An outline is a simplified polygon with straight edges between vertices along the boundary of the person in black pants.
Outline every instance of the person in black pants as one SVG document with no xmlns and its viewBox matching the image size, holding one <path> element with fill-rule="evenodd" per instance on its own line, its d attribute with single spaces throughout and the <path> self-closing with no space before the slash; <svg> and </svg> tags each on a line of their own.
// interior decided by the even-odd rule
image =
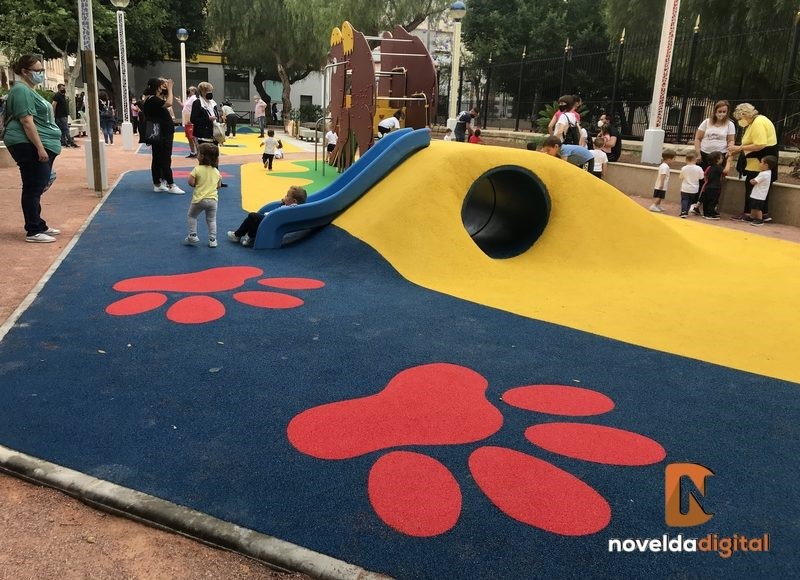
<svg viewBox="0 0 800 580">
<path fill-rule="evenodd" d="M 227 232 L 227 236 L 229 240 L 235 243 L 240 243 L 244 246 L 252 246 L 257 233 L 258 229 L 266 214 L 251 212 L 243 221 L 237 230 Z M 293 206 L 305 203 L 307 199 L 307 193 L 304 188 L 297 186 L 291 186 L 284 197 L 281 201 L 281 206 Z"/>
<path fill-rule="evenodd" d="M 172 79 L 152 78 L 148 81 L 145 91 L 145 100 L 141 107 L 146 120 L 146 126 L 153 122 L 158 126 L 159 138 L 150 142 L 152 153 L 151 171 L 154 191 L 181 194 L 186 193 L 174 183 L 171 161 L 174 133 L 174 126 L 169 109 L 173 102 L 173 95 L 172 91 L 173 83 Z M 147 131 L 147 127 L 143 127 L 143 131 Z"/>
<path fill-rule="evenodd" d="M 79 147 L 74 141 L 70 134 L 69 127 L 69 111 L 66 99 L 66 90 L 65 85 L 61 83 L 57 85 L 57 91 L 54 95 L 52 101 L 55 118 L 55 122 L 61 131 L 62 135 L 61 142 L 62 146 L 72 147 L 75 148 Z"/>
</svg>

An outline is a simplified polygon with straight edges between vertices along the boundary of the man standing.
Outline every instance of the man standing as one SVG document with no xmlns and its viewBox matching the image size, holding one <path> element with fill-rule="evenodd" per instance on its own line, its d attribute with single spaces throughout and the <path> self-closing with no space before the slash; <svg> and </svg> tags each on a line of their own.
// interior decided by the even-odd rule
<svg viewBox="0 0 800 580">
<path fill-rule="evenodd" d="M 259 137 L 264 139 L 264 133 L 266 122 L 266 110 L 269 104 L 263 100 L 260 96 L 255 96 L 255 117 L 259 127 L 260 133 Z"/>
<path fill-rule="evenodd" d="M 473 107 L 468 111 L 464 111 L 458 115 L 456 124 L 454 130 L 455 140 L 461 142 L 465 142 L 467 134 L 472 135 L 473 133 L 472 120 L 479 116 L 479 112 L 477 107 Z"/>
<path fill-rule="evenodd" d="M 74 141 L 69 132 L 69 112 L 66 97 L 66 89 L 64 84 L 58 84 L 56 93 L 54 93 L 52 104 L 56 124 L 61 131 L 61 142 L 62 146 L 77 148 L 78 146 Z"/>
</svg>

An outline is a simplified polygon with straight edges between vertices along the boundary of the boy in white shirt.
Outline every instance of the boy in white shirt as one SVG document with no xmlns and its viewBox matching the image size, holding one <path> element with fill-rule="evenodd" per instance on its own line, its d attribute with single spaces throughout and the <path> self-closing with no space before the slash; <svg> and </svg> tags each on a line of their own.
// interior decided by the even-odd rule
<svg viewBox="0 0 800 580">
<path fill-rule="evenodd" d="M 665 198 L 668 187 L 670 173 L 670 169 L 668 162 L 673 160 L 676 156 L 676 152 L 671 149 L 665 149 L 662 154 L 662 162 L 659 166 L 653 194 L 654 202 L 649 208 L 650 211 L 662 213 L 661 212 L 665 211 L 661 208 L 661 204 Z"/>
<path fill-rule="evenodd" d="M 772 172 L 777 166 L 778 161 L 776 156 L 766 156 L 761 159 L 758 175 L 749 181 L 753 186 L 750 196 L 751 217 L 750 226 L 761 226 L 764 224 L 763 217 L 763 210 L 764 202 L 767 198 L 772 181 Z"/>
<path fill-rule="evenodd" d="M 697 203 L 700 189 L 700 182 L 704 176 L 703 169 L 696 164 L 697 157 L 695 152 L 691 151 L 685 155 L 686 165 L 680 170 L 681 186 L 681 203 L 680 218 L 687 218 L 689 214 L 690 206 Z"/>
<path fill-rule="evenodd" d="M 333 154 L 336 146 L 338 142 L 338 135 L 331 127 L 325 136 L 325 140 L 327 144 L 326 148 L 328 155 L 328 162 L 331 166 L 333 163 Z"/>
<path fill-rule="evenodd" d="M 391 116 L 384 119 L 379 122 L 378 127 L 379 136 L 382 137 L 393 130 L 402 128 L 399 120 L 403 118 L 403 113 L 400 109 Z"/>
<path fill-rule="evenodd" d="M 263 140 L 264 148 L 264 152 L 262 155 L 262 162 L 264 166 L 269 171 L 273 170 L 272 166 L 276 151 L 278 147 L 278 141 L 274 137 L 274 130 L 270 129 L 267 132 L 267 138 Z"/>
<path fill-rule="evenodd" d="M 604 179 L 605 170 L 608 162 L 608 158 L 606 153 L 602 149 L 605 140 L 600 136 L 597 136 L 594 141 L 594 147 L 591 151 L 594 161 L 592 170 L 592 174 L 600 179 Z"/>
</svg>

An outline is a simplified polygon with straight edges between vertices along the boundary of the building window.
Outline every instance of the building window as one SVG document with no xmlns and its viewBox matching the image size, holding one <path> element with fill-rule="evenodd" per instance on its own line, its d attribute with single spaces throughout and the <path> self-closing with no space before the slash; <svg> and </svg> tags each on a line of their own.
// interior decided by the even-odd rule
<svg viewBox="0 0 800 580">
<path fill-rule="evenodd" d="M 225 97 L 232 100 L 240 100 L 249 101 L 250 90 L 249 85 L 250 75 L 248 70 L 234 70 L 226 69 L 224 73 L 224 78 L 225 82 L 224 93 Z"/>
<path fill-rule="evenodd" d="M 300 98 L 300 106 L 312 106 L 313 104 L 313 97 L 310 95 L 301 95 Z"/>
<path fill-rule="evenodd" d="M 187 90 L 191 86 L 197 87 L 200 82 L 208 82 L 208 69 L 203 67 L 187 67 L 186 70 Z"/>
</svg>

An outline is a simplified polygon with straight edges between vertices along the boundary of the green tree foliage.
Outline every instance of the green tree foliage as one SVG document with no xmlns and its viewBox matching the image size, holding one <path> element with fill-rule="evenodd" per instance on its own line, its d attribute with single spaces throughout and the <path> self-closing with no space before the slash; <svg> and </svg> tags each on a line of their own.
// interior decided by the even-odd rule
<svg viewBox="0 0 800 580">
<path fill-rule="evenodd" d="M 401 24 L 413 29 L 430 14 L 447 6 L 447 0 L 397 0 L 390 2 L 368 0 L 264 0 L 254 3 L 250 0 L 209 0 L 208 11 L 210 30 L 214 39 L 220 41 L 228 61 L 255 70 L 254 84 L 261 97 L 269 100 L 262 83 L 266 80 L 280 81 L 283 87 L 282 98 L 284 110 L 291 111 L 291 84 L 322 68 L 326 63 L 331 31 L 334 26 L 340 26 L 344 20 L 349 20 L 356 29 L 371 35 Z"/>
<path fill-rule="evenodd" d="M 67 65 L 67 56 L 77 54 L 79 41 L 78 6 L 77 0 L 40 0 L 35 3 L 23 3 L 16 0 L 0 0 L 0 49 L 12 58 L 27 52 L 41 53 L 47 58 L 63 58 L 70 91 L 79 73 Z M 208 47 L 208 38 L 204 26 L 205 0 L 132 0 L 125 12 L 128 62 L 139 67 L 178 55 L 179 45 L 175 35 L 176 28 L 185 27 L 191 32 L 186 51 L 191 55 Z M 111 73 L 108 78 L 98 70 L 99 83 L 120 103 L 119 89 L 118 46 L 115 8 L 108 2 L 94 0 L 92 5 L 96 59 L 105 63 Z M 137 87 L 129 87 L 135 92 Z"/>
<path fill-rule="evenodd" d="M 548 62 L 562 57 L 566 43 L 585 52 L 607 49 L 608 40 L 597 0 L 575 0 L 555 2 L 544 0 L 470 0 L 463 24 L 462 34 L 466 46 L 473 55 L 475 65 L 485 69 L 491 54 L 493 66 L 492 87 L 496 89 L 517 95 L 523 47 L 527 56 L 523 65 L 522 101 L 517 105 L 523 109 L 517 114 L 526 118 L 532 110 L 538 110 L 542 100 L 556 99 L 561 88 L 560 63 Z M 588 66 L 584 71 L 573 68 L 572 74 L 563 88 L 565 92 L 580 92 L 587 94 L 605 72 Z"/>
</svg>

